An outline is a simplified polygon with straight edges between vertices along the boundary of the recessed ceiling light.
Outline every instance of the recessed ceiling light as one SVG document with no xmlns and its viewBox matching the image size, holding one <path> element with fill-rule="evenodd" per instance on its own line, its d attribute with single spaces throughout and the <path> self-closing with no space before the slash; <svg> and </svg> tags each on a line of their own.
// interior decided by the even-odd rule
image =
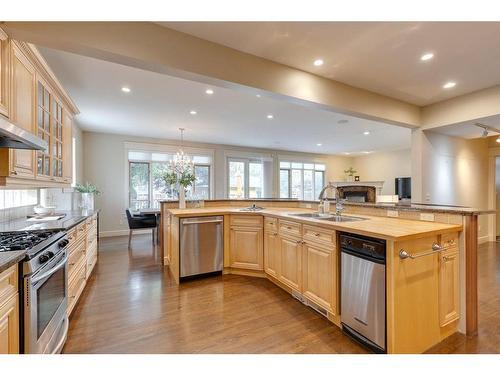
<svg viewBox="0 0 500 375">
<path fill-rule="evenodd" d="M 456 82 L 451 81 L 446 83 L 443 86 L 444 89 L 447 89 L 452 88 L 456 86 Z"/>
<path fill-rule="evenodd" d="M 256 94 L 256 97 L 259 98 L 262 96 L 260 94 Z"/>
<path fill-rule="evenodd" d="M 320 66 L 324 64 L 324 61 L 321 59 L 316 59 L 313 64 L 316 66 Z"/>
<path fill-rule="evenodd" d="M 350 152 L 345 152 L 342 154 L 346 155 L 350 155 Z"/>
<path fill-rule="evenodd" d="M 211 95 L 215 92 L 211 89 L 207 89 L 205 92 L 206 94 Z"/>
<path fill-rule="evenodd" d="M 126 93 L 130 93 L 131 91 L 132 90 L 128 87 L 125 87 L 125 86 L 121 88 L 122 91 Z"/>
<path fill-rule="evenodd" d="M 427 61 L 433 58 L 434 56 L 434 54 L 432 53 L 426 53 L 422 55 L 420 59 L 423 61 Z"/>
<path fill-rule="evenodd" d="M 364 131 L 363 133 L 364 135 L 368 135 L 371 133 L 368 131 Z"/>
<path fill-rule="evenodd" d="M 267 117 L 268 119 L 272 119 L 275 117 L 271 114 L 268 114 Z"/>
<path fill-rule="evenodd" d="M 341 119 L 336 122 L 339 124 L 344 124 L 348 123 L 348 120 L 346 119 Z"/>
<path fill-rule="evenodd" d="M 373 151 L 364 151 L 361 153 L 365 154 L 369 154 Z"/>
<path fill-rule="evenodd" d="M 322 143 L 318 143 L 316 144 L 318 147 L 322 146 Z"/>
<path fill-rule="evenodd" d="M 197 111 L 193 110 L 191 110 L 190 113 L 192 115 L 196 115 L 197 113 Z"/>
</svg>

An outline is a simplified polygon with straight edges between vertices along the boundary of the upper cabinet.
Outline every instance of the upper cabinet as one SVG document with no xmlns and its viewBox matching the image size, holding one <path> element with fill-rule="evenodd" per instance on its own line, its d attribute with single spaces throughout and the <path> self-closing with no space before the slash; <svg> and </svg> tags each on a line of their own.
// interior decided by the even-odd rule
<svg viewBox="0 0 500 375">
<path fill-rule="evenodd" d="M 8 110 L 9 106 L 9 45 L 9 41 L 6 33 L 0 28 L 0 114 L 7 117 L 9 116 Z"/>
<path fill-rule="evenodd" d="M 30 186 L 35 187 L 68 186 L 72 181 L 72 118 L 78 111 L 71 99 L 67 95 L 55 76 L 34 46 L 9 39 L 5 33 L 0 29 L 0 114 L 6 116 L 16 125 L 34 134 L 47 142 L 49 148 L 45 151 L 40 151 L 5 149 L 0 149 L 0 186 Z"/>
</svg>

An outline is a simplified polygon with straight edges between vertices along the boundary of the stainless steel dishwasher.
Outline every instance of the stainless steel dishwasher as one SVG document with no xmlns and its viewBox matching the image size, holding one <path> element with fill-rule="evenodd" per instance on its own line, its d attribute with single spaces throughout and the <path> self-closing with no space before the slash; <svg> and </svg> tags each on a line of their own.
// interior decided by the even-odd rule
<svg viewBox="0 0 500 375">
<path fill-rule="evenodd" d="M 386 353 L 386 245 L 385 241 L 358 235 L 342 233 L 340 237 L 341 252 L 341 322 L 344 332 L 376 352 Z"/>
<path fill-rule="evenodd" d="M 212 216 L 206 217 L 185 218 L 180 220 L 180 277 L 183 278 L 214 273 L 223 271 L 223 216 Z"/>
</svg>

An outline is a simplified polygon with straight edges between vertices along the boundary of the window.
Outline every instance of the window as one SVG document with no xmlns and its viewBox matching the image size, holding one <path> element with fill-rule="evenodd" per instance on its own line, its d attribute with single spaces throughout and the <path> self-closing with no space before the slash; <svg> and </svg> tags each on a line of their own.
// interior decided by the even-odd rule
<svg viewBox="0 0 500 375">
<path fill-rule="evenodd" d="M 38 194 L 37 190 L 31 189 L 33 190 L 0 190 L 0 209 L 4 209 L 20 207 L 38 204 Z"/>
<path fill-rule="evenodd" d="M 324 184 L 324 174 L 326 169 L 324 164 L 304 163 L 282 161 L 280 162 L 279 185 L 280 198 L 293 198 L 303 200 L 316 200 Z"/>
<path fill-rule="evenodd" d="M 228 161 L 228 195 L 229 199 L 263 198 L 264 182 L 264 171 L 263 164 L 260 160 L 242 159 L 230 159 Z"/>
<path fill-rule="evenodd" d="M 129 169 L 129 207 L 136 209 L 151 207 L 158 208 L 160 200 L 173 200 L 178 199 L 178 193 L 175 186 L 171 186 L 166 184 L 163 178 L 164 174 L 168 171 L 168 163 L 173 157 L 173 153 L 169 153 L 142 151 L 134 151 L 128 151 Z M 187 189 L 187 199 L 210 199 L 210 176 L 212 156 L 197 155 L 192 157 L 194 164 L 194 172 L 196 180 L 193 186 Z"/>
</svg>

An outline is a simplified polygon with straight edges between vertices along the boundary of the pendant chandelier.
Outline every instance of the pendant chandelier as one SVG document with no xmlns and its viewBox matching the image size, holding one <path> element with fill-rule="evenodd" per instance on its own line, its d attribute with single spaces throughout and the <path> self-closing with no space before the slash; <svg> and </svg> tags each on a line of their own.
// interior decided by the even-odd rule
<svg viewBox="0 0 500 375">
<path fill-rule="evenodd" d="M 179 174 L 181 174 L 187 171 L 192 171 L 194 167 L 193 161 L 190 156 L 186 155 L 183 150 L 183 135 L 186 128 L 179 128 L 181 135 L 181 144 L 180 148 L 171 161 L 169 161 L 169 168 Z"/>
</svg>

